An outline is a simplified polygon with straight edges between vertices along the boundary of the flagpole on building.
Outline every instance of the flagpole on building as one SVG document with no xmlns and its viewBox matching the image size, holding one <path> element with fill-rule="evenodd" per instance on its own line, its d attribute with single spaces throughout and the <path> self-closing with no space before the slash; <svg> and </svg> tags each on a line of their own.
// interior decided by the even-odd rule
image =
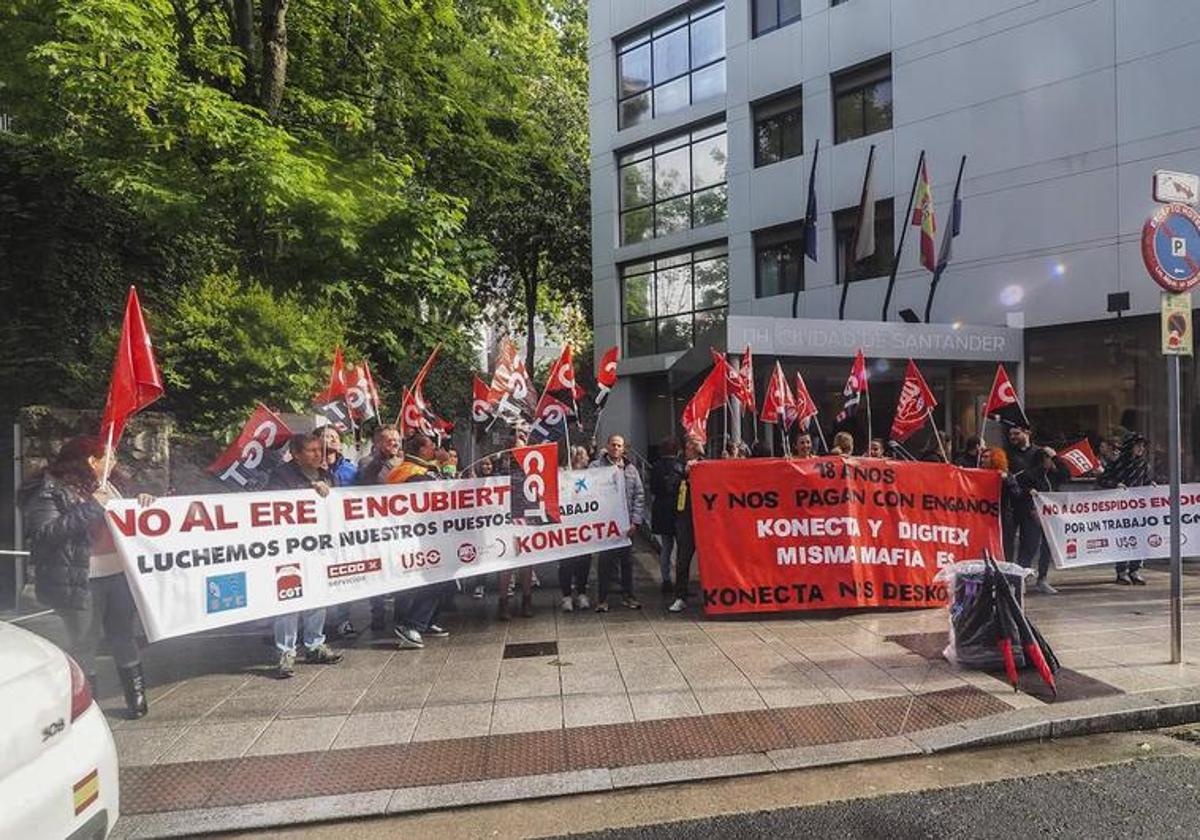
<svg viewBox="0 0 1200 840">
<path fill-rule="evenodd" d="M 943 233 L 943 242 L 939 255 L 937 266 L 932 278 L 924 313 L 924 323 L 930 323 L 931 309 L 938 285 L 948 263 L 950 242 L 955 234 L 956 220 L 955 215 L 959 201 L 960 190 L 966 159 L 965 153 L 960 159 L 960 165 L 957 175 L 954 190 L 949 223 Z"/>
<path fill-rule="evenodd" d="M 815 178 L 819 148 L 819 137 L 814 145 L 808 185 L 808 196 L 805 215 L 805 255 L 802 260 L 809 256 L 816 262 L 816 212 Z M 800 284 L 793 290 L 792 305 L 792 318 L 798 318 L 798 304 L 800 293 Z"/>
<path fill-rule="evenodd" d="M 925 155 L 926 150 L 922 149 L 917 163 L 906 211 L 901 229 L 900 240 L 891 265 L 888 283 L 880 319 L 886 322 L 888 318 L 888 311 L 901 258 L 914 202 L 916 189 Z"/>
<path fill-rule="evenodd" d="M 846 263 L 838 314 L 839 320 L 843 320 L 850 283 L 854 280 L 857 261 L 857 251 L 862 227 L 867 216 L 866 206 L 869 196 L 875 147 L 874 143 L 870 147 L 866 170 L 861 192 L 857 224 L 850 245 L 849 253 L 845 255 Z"/>
</svg>

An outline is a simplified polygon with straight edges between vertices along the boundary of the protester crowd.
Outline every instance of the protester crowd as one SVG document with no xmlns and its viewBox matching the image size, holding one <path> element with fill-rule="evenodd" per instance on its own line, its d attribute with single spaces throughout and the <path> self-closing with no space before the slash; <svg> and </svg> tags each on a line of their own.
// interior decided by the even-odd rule
<svg viewBox="0 0 1200 840">
<path fill-rule="evenodd" d="M 120 493 L 105 477 L 112 473 L 103 440 L 82 436 L 65 443 L 43 475 L 23 488 L 21 498 L 35 568 L 37 598 L 62 616 L 71 652 L 93 682 L 97 649 L 105 642 L 116 664 L 130 714 L 147 714 L 145 683 L 136 642 L 137 612 L 119 560 L 103 522 L 103 504 Z M 346 458 L 343 439 L 331 425 L 289 438 L 287 456 L 271 473 L 267 490 L 308 490 L 326 497 L 332 488 L 507 475 L 513 466 L 509 449 L 480 459 L 460 474 L 457 453 L 419 432 L 404 439 L 394 425 L 377 426 L 368 452 L 356 461 Z M 661 592 L 672 597 L 667 610 L 675 614 L 686 610 L 696 549 L 691 512 L 690 470 L 705 457 L 706 443 L 695 434 L 662 442 L 655 464 L 640 470 L 621 435 L 610 435 L 601 448 L 574 446 L 569 450 L 570 468 L 604 467 L 623 471 L 631 535 L 646 524 L 658 543 Z M 1052 448 L 1033 444 L 1029 427 L 1009 426 L 1004 447 L 984 447 L 978 438 L 966 438 L 957 454 L 948 435 L 935 438 L 918 458 L 1001 472 L 1001 522 L 1005 556 L 1036 572 L 1033 593 L 1056 594 L 1048 580 L 1050 555 L 1034 510 L 1033 493 L 1055 490 L 1067 477 Z M 620 587 L 619 604 L 626 609 L 641 609 L 634 587 L 631 547 L 568 558 L 557 563 L 561 612 L 608 611 L 615 585 Z M 336 664 L 343 656 L 327 644 L 327 636 L 349 641 L 357 635 L 348 604 L 280 616 L 274 619 L 275 668 L 281 678 L 292 676 L 298 654 L 311 664 Z M 450 635 L 439 614 L 459 590 L 484 598 L 488 581 L 471 578 L 401 591 L 392 595 L 391 629 L 400 650 L 423 649 L 427 638 Z M 1097 484 L 1107 489 L 1151 484 L 1145 437 L 1132 433 L 1122 440 L 1101 441 Z M 519 593 L 519 616 L 533 615 L 532 591 L 540 584 L 531 565 L 497 575 L 498 619 L 510 620 L 512 599 Z M 805 459 L 819 455 L 813 436 L 801 428 L 790 438 L 788 458 Z M 766 446 L 731 442 L 717 449 L 723 459 L 770 456 Z M 375 635 L 388 632 L 387 598 L 370 598 L 370 629 Z M 854 456 L 859 449 L 852 434 L 842 430 L 835 435 L 827 454 Z M 1117 566 L 1117 584 L 1145 584 L 1137 562 Z M 888 450 L 883 439 L 871 439 L 861 457 L 884 458 Z M 588 598 L 593 564 L 596 568 L 596 604 Z"/>
</svg>

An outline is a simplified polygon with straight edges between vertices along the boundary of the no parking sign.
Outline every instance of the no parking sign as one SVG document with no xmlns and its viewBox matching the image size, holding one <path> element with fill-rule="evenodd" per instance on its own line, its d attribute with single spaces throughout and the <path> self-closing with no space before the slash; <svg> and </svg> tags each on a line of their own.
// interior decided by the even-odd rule
<svg viewBox="0 0 1200 840">
<path fill-rule="evenodd" d="M 1144 225 L 1142 235 L 1142 256 L 1147 269 L 1153 279 L 1167 292 L 1179 294 L 1189 291 L 1200 279 L 1200 214 L 1187 204 L 1174 203 L 1162 206 Z"/>
</svg>

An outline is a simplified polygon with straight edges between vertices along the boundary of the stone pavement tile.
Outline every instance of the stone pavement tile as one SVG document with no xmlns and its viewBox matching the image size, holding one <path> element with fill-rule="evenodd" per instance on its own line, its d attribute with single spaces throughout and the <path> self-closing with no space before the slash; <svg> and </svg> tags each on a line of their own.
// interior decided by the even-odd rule
<svg viewBox="0 0 1200 840">
<path fill-rule="evenodd" d="M 503 655 L 504 643 L 502 639 L 497 641 L 480 644 L 475 644 L 451 647 L 445 662 L 451 664 L 493 662 L 500 662 Z"/>
<path fill-rule="evenodd" d="M 590 612 L 574 612 L 569 615 L 560 615 L 556 630 L 561 652 L 565 643 L 571 643 L 588 642 L 600 639 L 604 639 L 607 645 L 607 635 L 601 622 L 594 621 Z"/>
<path fill-rule="evenodd" d="M 388 805 L 388 813 L 396 813 L 535 798 L 570 795 L 611 789 L 611 779 L 608 770 L 589 769 L 536 776 L 494 779 L 463 784 L 400 789 L 395 791 Z"/>
<path fill-rule="evenodd" d="M 921 754 L 923 750 L 905 737 L 892 737 L 774 750 L 767 753 L 767 757 L 775 768 L 781 770 L 799 769 L 834 764 L 869 761 Z"/>
<path fill-rule="evenodd" d="M 758 687 L 757 690 L 764 703 L 771 709 L 829 703 L 829 698 L 826 693 L 814 687 L 804 688 L 768 688 Z"/>
<path fill-rule="evenodd" d="M 689 691 L 689 685 L 683 674 L 672 664 L 667 666 L 633 667 L 622 666 L 621 672 L 627 691 L 636 692 Z"/>
<path fill-rule="evenodd" d="M 234 695 L 225 700 L 209 711 L 204 718 L 205 722 L 224 722 L 266 720 L 273 719 L 295 697 L 287 695 Z"/>
<path fill-rule="evenodd" d="M 120 729 L 147 729 L 195 724 L 223 701 L 225 697 L 215 696 L 194 699 L 174 692 L 170 697 L 154 705 L 149 715 L 138 719 L 119 719 Z"/>
<path fill-rule="evenodd" d="M 560 668 L 545 661 L 509 660 L 502 664 L 500 674 L 495 691 L 495 700 L 505 700 L 532 697 L 560 696 Z"/>
<path fill-rule="evenodd" d="M 699 704 L 690 690 L 641 693 L 631 690 L 628 696 L 635 719 L 639 721 L 696 716 L 702 714 Z"/>
<path fill-rule="evenodd" d="M 412 741 L 425 741 L 483 736 L 489 733 L 493 704 L 489 702 L 434 706 L 426 706 L 423 710 L 413 735 Z"/>
<path fill-rule="evenodd" d="M 250 756 L 304 753 L 329 749 L 338 733 L 347 719 L 345 715 L 288 719 L 279 719 L 269 724 L 263 732 L 244 754 Z"/>
<path fill-rule="evenodd" d="M 776 768 L 765 755 L 758 754 L 736 755 L 639 765 L 630 767 L 615 767 L 611 769 L 613 788 L 641 787 L 647 785 L 652 785 L 771 772 Z"/>
<path fill-rule="evenodd" d="M 566 695 L 589 694 L 611 694 L 624 693 L 626 689 L 621 673 L 616 667 L 591 667 L 587 665 L 578 664 L 560 668 L 561 682 L 561 694 Z"/>
<path fill-rule="evenodd" d="M 1080 672 L 1126 692 L 1141 692 L 1178 687 L 1174 674 L 1168 674 L 1161 670 L 1155 670 L 1153 666 L 1139 667 L 1123 666 L 1085 668 Z"/>
<path fill-rule="evenodd" d="M 307 689 L 320 673 L 315 668 L 298 670 L 292 678 L 280 679 L 273 670 L 253 675 L 237 689 L 232 698 L 265 696 L 270 697 L 290 697 L 301 693 Z"/>
<path fill-rule="evenodd" d="M 731 665 L 720 667 L 689 666 L 680 668 L 686 680 L 695 692 L 703 691 L 752 692 L 753 687 L 749 680 L 735 667 Z"/>
<path fill-rule="evenodd" d="M 404 744 L 411 740 L 421 713 L 419 708 L 385 711 L 374 711 L 352 714 L 345 722 L 330 748 L 335 749 L 343 749 L 388 744 Z"/>
<path fill-rule="evenodd" d="M 498 699 L 493 706 L 490 733 L 494 735 L 557 729 L 561 729 L 563 725 L 563 700 L 557 693 L 553 696 L 541 697 L 526 697 L 518 699 Z"/>
<path fill-rule="evenodd" d="M 765 704 L 757 691 L 752 688 L 701 688 L 697 683 L 693 682 L 693 692 L 702 710 L 706 715 L 718 713 L 761 709 L 765 709 Z"/>
<path fill-rule="evenodd" d="M 374 667 L 358 667 L 350 668 L 339 662 L 337 666 L 319 668 L 317 677 L 305 691 L 328 691 L 347 690 L 360 688 L 364 690 L 376 682 L 383 669 L 382 663 Z"/>
<path fill-rule="evenodd" d="M 383 686 L 392 686 L 406 684 L 417 684 L 426 683 L 431 685 L 438 680 L 445 666 L 437 663 L 409 663 L 401 662 L 392 664 L 380 672 L 378 679 L 372 684 L 372 688 Z"/>
<path fill-rule="evenodd" d="M 180 726 L 142 730 L 116 730 L 112 732 L 117 750 L 119 762 L 121 768 L 152 764 L 168 750 L 184 732 L 184 728 Z"/>
<path fill-rule="evenodd" d="M 267 720 L 249 722 L 200 724 L 190 726 L 158 760 L 155 764 L 162 764 L 234 758 L 242 756 L 267 726 Z"/>
<path fill-rule="evenodd" d="M 222 760 L 122 768 L 120 774 L 120 812 L 122 816 L 201 807 L 238 762 L 231 760 Z"/>
<path fill-rule="evenodd" d="M 309 777 L 320 760 L 321 752 L 310 751 L 243 757 L 233 765 L 205 803 L 206 807 L 218 807 L 241 806 L 255 803 L 294 799 L 308 795 L 309 788 Z"/>
<path fill-rule="evenodd" d="M 492 702 L 495 697 L 497 678 L 483 679 L 468 677 L 458 680 L 443 675 L 439 682 L 434 684 L 425 702 L 425 706 L 436 706 L 458 705 L 470 703 Z"/>
<path fill-rule="evenodd" d="M 560 772 L 568 768 L 564 730 L 557 729 L 515 734 L 495 734 L 487 739 L 484 778 L 498 778 Z"/>
<path fill-rule="evenodd" d="M 636 726 L 594 725 L 596 726 L 567 727 L 562 733 L 565 748 L 567 767 L 572 770 L 635 765 L 653 761 L 653 756 L 641 730 Z"/>
<path fill-rule="evenodd" d="M 419 709 L 424 706 L 432 687 L 432 683 L 424 683 L 406 684 L 401 683 L 393 685 L 375 685 L 367 690 L 352 710 L 352 714 L 411 709 Z"/>
<path fill-rule="evenodd" d="M 349 714 L 365 693 L 365 689 L 356 688 L 347 690 L 316 691 L 299 695 L 287 703 L 279 712 L 279 718 L 300 718 L 322 716 L 340 716 Z"/>
<path fill-rule="evenodd" d="M 591 694 L 567 695 L 563 697 L 564 727 L 584 727 L 605 724 L 627 723 L 633 721 L 632 709 L 627 694 L 622 693 L 603 695 Z"/>
<path fill-rule="evenodd" d="M 611 646 L 606 635 L 602 633 L 598 635 L 583 637 L 558 638 L 558 648 L 560 657 L 599 651 L 611 653 Z"/>
</svg>

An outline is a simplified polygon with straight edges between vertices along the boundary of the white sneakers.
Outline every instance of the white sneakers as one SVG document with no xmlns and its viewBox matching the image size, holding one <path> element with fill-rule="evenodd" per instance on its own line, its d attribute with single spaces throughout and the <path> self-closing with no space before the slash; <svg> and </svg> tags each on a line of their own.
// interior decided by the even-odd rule
<svg viewBox="0 0 1200 840">
<path fill-rule="evenodd" d="M 683 612 L 686 608 L 686 602 L 681 598 L 676 598 L 668 608 L 669 612 L 676 613 Z"/>
<path fill-rule="evenodd" d="M 573 612 L 574 606 L 571 596 L 564 596 L 561 600 L 560 607 L 562 612 Z"/>
<path fill-rule="evenodd" d="M 577 596 L 577 607 L 581 610 L 587 610 L 591 608 L 591 603 L 586 594 L 581 594 Z"/>
<path fill-rule="evenodd" d="M 585 611 L 591 609 L 591 603 L 586 595 L 581 594 L 574 597 L 566 596 L 561 599 L 560 608 L 563 613 L 572 612 L 576 610 Z"/>
</svg>

